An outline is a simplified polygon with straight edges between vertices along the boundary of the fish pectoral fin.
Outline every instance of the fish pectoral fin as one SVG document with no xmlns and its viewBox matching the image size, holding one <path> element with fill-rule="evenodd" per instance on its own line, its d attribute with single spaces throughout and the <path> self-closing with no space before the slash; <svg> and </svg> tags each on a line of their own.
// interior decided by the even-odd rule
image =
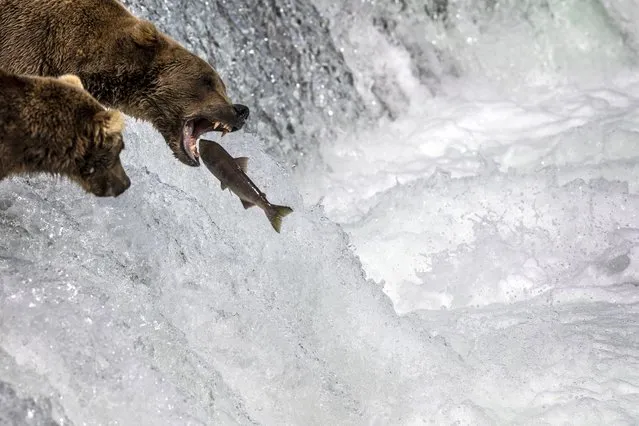
<svg viewBox="0 0 639 426">
<path fill-rule="evenodd" d="M 223 191 L 227 188 L 227 184 L 226 186 L 222 181 L 221 184 L 221 190 Z"/>
<path fill-rule="evenodd" d="M 243 200 L 241 199 L 242 204 L 245 209 L 247 209 L 251 207 L 255 206 L 255 204 L 248 201 Z"/>
<path fill-rule="evenodd" d="M 249 158 L 247 157 L 237 157 L 239 158 L 235 158 L 235 161 L 242 171 L 245 172 L 247 171 L 247 167 Z"/>
</svg>

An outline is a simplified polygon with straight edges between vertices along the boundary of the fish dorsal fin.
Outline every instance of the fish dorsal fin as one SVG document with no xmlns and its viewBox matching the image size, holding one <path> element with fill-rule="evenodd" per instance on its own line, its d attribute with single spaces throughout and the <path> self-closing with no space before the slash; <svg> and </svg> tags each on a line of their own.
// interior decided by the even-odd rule
<svg viewBox="0 0 639 426">
<path fill-rule="evenodd" d="M 255 206 L 255 204 L 248 201 L 243 200 L 241 199 L 242 204 L 245 209 L 247 209 L 251 207 Z"/>
<path fill-rule="evenodd" d="M 239 158 L 235 158 L 235 161 L 243 172 L 246 172 L 248 163 L 248 157 L 237 157 Z"/>
<path fill-rule="evenodd" d="M 221 182 L 221 190 L 224 191 L 227 187 L 228 186 L 223 183 L 225 182 Z"/>
</svg>

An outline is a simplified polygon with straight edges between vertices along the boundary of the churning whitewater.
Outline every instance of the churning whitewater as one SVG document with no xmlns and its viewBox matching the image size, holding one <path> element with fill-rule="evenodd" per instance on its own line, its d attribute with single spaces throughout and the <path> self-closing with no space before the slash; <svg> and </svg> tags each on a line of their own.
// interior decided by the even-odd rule
<svg viewBox="0 0 639 426">
<path fill-rule="evenodd" d="M 177 163 L 151 126 L 128 118 L 122 161 L 133 184 L 117 199 L 90 198 L 70 182 L 47 177 L 13 178 L 0 183 L 0 423 L 14 425 L 118 424 L 122 425 L 289 424 L 301 425 L 516 424 L 637 424 L 639 418 L 639 75 L 637 68 L 639 6 L 633 0 L 470 1 L 382 2 L 274 1 L 259 7 L 242 0 L 211 2 L 125 1 L 136 15 L 148 18 L 218 68 L 233 100 L 250 106 L 251 116 L 244 131 L 228 134 L 221 143 L 232 157 L 250 157 L 250 177 L 271 199 L 294 209 L 276 234 L 260 209 L 247 209 L 204 168 L 189 168 Z"/>
</svg>

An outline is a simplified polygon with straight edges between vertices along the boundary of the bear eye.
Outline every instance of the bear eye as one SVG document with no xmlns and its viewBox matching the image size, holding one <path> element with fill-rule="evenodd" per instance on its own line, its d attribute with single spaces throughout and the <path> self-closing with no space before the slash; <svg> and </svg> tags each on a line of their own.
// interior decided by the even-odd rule
<svg viewBox="0 0 639 426">
<path fill-rule="evenodd" d="M 93 174 L 95 172 L 95 168 L 93 167 L 91 167 L 88 172 L 89 175 Z"/>
<path fill-rule="evenodd" d="M 206 87 L 212 89 L 214 88 L 214 82 L 212 77 L 208 75 L 205 75 L 201 77 L 201 84 Z"/>
</svg>

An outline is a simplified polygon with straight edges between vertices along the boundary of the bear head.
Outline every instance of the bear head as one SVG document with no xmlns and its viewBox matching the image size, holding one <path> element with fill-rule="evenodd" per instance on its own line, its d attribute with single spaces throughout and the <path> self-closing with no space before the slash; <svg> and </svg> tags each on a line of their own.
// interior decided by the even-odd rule
<svg viewBox="0 0 639 426">
<path fill-rule="evenodd" d="M 124 126 L 124 120 L 122 114 L 116 110 L 102 110 L 95 114 L 92 121 L 87 124 L 88 142 L 85 148 L 76 159 L 68 175 L 88 192 L 100 197 L 117 196 L 121 194 L 129 188 L 131 183 L 121 163 L 120 154 L 124 147 L 122 133 Z"/>
<path fill-rule="evenodd" d="M 137 48 L 143 51 L 142 56 L 150 61 L 149 68 L 150 80 L 139 103 L 139 111 L 133 111 L 133 115 L 148 119 L 163 136 L 176 157 L 185 164 L 192 166 L 199 166 L 199 155 L 196 142 L 200 135 L 210 131 L 217 131 L 222 133 L 233 132 L 242 128 L 249 115 L 249 108 L 240 104 L 233 104 L 227 96 L 225 84 L 213 67 L 205 61 L 187 50 L 175 41 L 158 31 L 151 22 L 139 20 L 132 30 L 132 39 Z"/>
</svg>

